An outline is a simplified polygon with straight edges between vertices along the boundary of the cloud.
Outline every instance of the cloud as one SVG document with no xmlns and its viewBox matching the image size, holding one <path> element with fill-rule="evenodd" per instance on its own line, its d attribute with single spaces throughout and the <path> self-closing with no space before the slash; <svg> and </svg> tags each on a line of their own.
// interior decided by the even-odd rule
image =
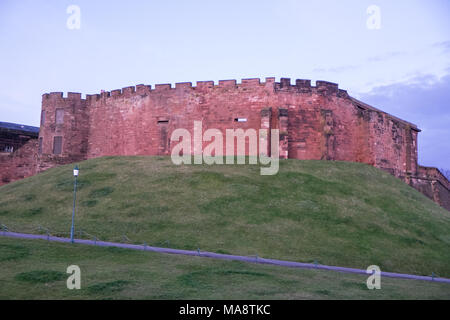
<svg viewBox="0 0 450 320">
<path fill-rule="evenodd" d="M 444 50 L 444 52 L 449 52 L 450 50 L 450 41 L 445 41 L 441 42 L 437 42 L 432 45 L 433 47 L 440 48 Z"/>
<path fill-rule="evenodd" d="M 406 54 L 406 52 L 402 51 L 392 51 L 386 53 L 374 56 L 368 58 L 368 62 L 376 62 L 385 61 L 392 58 L 402 56 Z"/>
<path fill-rule="evenodd" d="M 417 124 L 422 131 L 419 135 L 419 162 L 424 165 L 435 166 L 442 168 L 450 168 L 450 74 L 439 79 L 432 75 L 420 75 L 407 82 L 397 83 L 390 85 L 376 87 L 369 92 L 360 95 L 361 100 L 407 121 Z"/>
<path fill-rule="evenodd" d="M 315 72 L 321 72 L 338 73 L 353 70 L 357 69 L 361 66 L 357 65 L 345 65 L 341 66 L 328 68 L 316 68 L 311 71 Z"/>
</svg>

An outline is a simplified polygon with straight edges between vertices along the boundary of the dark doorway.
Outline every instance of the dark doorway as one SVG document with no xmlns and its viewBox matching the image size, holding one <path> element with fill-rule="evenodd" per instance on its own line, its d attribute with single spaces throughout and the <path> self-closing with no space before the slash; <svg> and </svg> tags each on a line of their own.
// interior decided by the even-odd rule
<svg viewBox="0 0 450 320">
<path fill-rule="evenodd" d="M 169 155 L 170 149 L 170 144 L 168 134 L 168 127 L 169 121 L 167 120 L 158 120 L 157 125 L 158 125 L 159 141 L 158 151 L 158 155 Z"/>
</svg>

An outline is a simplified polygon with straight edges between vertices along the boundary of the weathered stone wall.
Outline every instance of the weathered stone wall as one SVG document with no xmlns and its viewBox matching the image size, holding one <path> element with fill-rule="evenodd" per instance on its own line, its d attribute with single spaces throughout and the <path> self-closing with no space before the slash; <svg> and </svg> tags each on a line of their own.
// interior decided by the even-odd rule
<svg viewBox="0 0 450 320">
<path fill-rule="evenodd" d="M 407 182 L 412 186 L 443 207 L 450 211 L 450 182 L 442 174 L 437 168 L 420 166 L 419 165 L 417 175 L 409 178 Z"/>
<path fill-rule="evenodd" d="M 282 79 L 281 83 L 276 83 L 273 78 L 267 78 L 265 83 L 260 83 L 259 79 L 245 79 L 238 85 L 235 80 L 219 81 L 218 86 L 211 82 L 198 82 L 196 88 L 189 83 L 176 84 L 175 89 L 169 85 L 156 85 L 153 90 L 148 86 L 130 87 L 87 97 L 87 111 L 89 115 L 87 158 L 106 155 L 171 154 L 170 135 L 175 128 L 186 128 L 192 132 L 194 121 L 202 121 L 204 131 L 210 128 L 220 129 L 224 134 L 226 129 L 243 128 L 261 129 L 262 112 L 270 112 L 270 122 L 268 128 L 280 128 L 281 138 L 286 140 L 283 144 L 287 158 L 343 160 L 363 162 L 399 172 L 414 169 L 417 161 L 417 128 L 413 125 L 370 107 L 351 98 L 335 84 L 319 81 L 315 87 L 307 80 L 299 80 L 293 86 L 288 79 Z M 236 122 L 235 118 L 246 118 L 247 122 Z"/>
<path fill-rule="evenodd" d="M 81 98 L 81 94 L 77 93 L 69 93 L 65 99 L 60 91 L 43 95 L 42 100 L 41 125 L 39 135 L 40 147 L 38 153 L 38 170 L 41 171 L 56 165 L 70 163 L 86 159 L 86 155 L 89 131 L 88 124 L 89 112 L 86 107 L 86 100 Z M 54 154 L 55 141 L 55 137 L 60 137 L 61 142 L 60 154 Z M 57 119 L 57 112 L 60 117 Z"/>
<path fill-rule="evenodd" d="M 174 88 L 169 84 L 159 84 L 154 87 L 143 85 L 89 95 L 82 99 L 80 94 L 69 93 L 66 99 L 61 93 L 44 94 L 42 102 L 43 117 L 39 138 L 43 142 L 39 158 L 39 171 L 55 165 L 108 155 L 169 155 L 174 145 L 170 143 L 171 132 L 178 128 L 188 129 L 193 137 L 194 121 L 202 121 L 202 132 L 211 128 L 218 129 L 225 135 L 225 129 L 280 129 L 280 158 L 337 160 L 363 162 L 383 169 L 402 179 L 410 181 L 419 175 L 417 161 L 417 135 L 420 130 L 414 125 L 370 106 L 349 96 L 346 91 L 339 89 L 337 84 L 321 81 L 312 86 L 310 80 L 296 80 L 295 84 L 283 77 L 278 83 L 274 78 L 266 78 L 265 82 L 255 79 L 243 79 L 240 84 L 235 80 L 220 80 L 217 85 L 212 81 L 200 81 L 195 87 L 190 83 L 177 83 Z M 55 136 L 62 144 L 55 155 Z M 428 187 L 411 183 L 426 192 Z M 192 145 L 193 154 L 202 152 Z M 434 195 L 440 187 L 436 187 L 430 192 Z M 243 122 L 236 121 L 239 117 L 247 120 Z M 210 143 L 205 141 L 203 147 Z M 439 198 L 447 199 L 445 195 Z"/>
<path fill-rule="evenodd" d="M 1 185 L 31 176 L 37 173 L 37 163 L 38 139 L 31 139 L 23 145 L 18 149 L 11 153 L 0 153 L 0 185 Z"/>
<path fill-rule="evenodd" d="M 435 201 L 443 207 L 450 211 L 450 189 L 446 188 L 442 181 L 438 180 L 439 181 L 434 182 L 434 191 L 437 196 L 438 197 L 434 196 L 433 200 Z"/>
</svg>

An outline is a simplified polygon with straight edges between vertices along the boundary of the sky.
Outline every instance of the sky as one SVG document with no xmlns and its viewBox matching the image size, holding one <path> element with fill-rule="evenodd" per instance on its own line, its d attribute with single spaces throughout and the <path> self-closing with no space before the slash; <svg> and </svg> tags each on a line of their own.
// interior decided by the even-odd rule
<svg viewBox="0 0 450 320">
<path fill-rule="evenodd" d="M 450 1 L 446 0 L 327 0 L 317 1 L 295 0 L 252 0 L 128 1 L 0 0 L 0 121 L 39 126 L 42 94 L 55 91 L 91 94 L 142 83 L 151 84 L 230 79 L 280 77 L 330 81 L 337 83 L 351 95 L 382 110 L 416 124 L 422 131 L 419 135 L 419 164 L 450 169 Z M 69 5 L 76 5 L 80 10 L 80 29 L 69 28 L 67 22 L 73 21 L 73 12 L 67 12 Z"/>
</svg>

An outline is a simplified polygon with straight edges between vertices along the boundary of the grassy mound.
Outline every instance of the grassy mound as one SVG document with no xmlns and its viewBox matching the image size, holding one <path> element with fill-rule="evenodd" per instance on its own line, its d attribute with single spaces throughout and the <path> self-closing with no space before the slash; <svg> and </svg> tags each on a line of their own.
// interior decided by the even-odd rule
<svg viewBox="0 0 450 320">
<path fill-rule="evenodd" d="M 102 240 L 123 241 L 159 246 L 255 256 L 361 268 L 376 264 L 384 271 L 429 275 L 433 272 L 439 276 L 450 277 L 450 213 L 398 179 L 377 169 L 363 164 L 343 162 L 286 160 L 281 162 L 279 174 L 272 176 L 261 176 L 257 165 L 191 165 L 175 166 L 167 157 L 104 157 L 79 163 L 80 171 L 77 199 L 76 231 L 82 230 Z M 71 222 L 73 189 L 72 164 L 52 169 L 35 176 L 0 187 L 0 222 L 13 231 L 37 233 L 39 226 L 47 228 L 54 234 L 68 236 Z"/>
</svg>

